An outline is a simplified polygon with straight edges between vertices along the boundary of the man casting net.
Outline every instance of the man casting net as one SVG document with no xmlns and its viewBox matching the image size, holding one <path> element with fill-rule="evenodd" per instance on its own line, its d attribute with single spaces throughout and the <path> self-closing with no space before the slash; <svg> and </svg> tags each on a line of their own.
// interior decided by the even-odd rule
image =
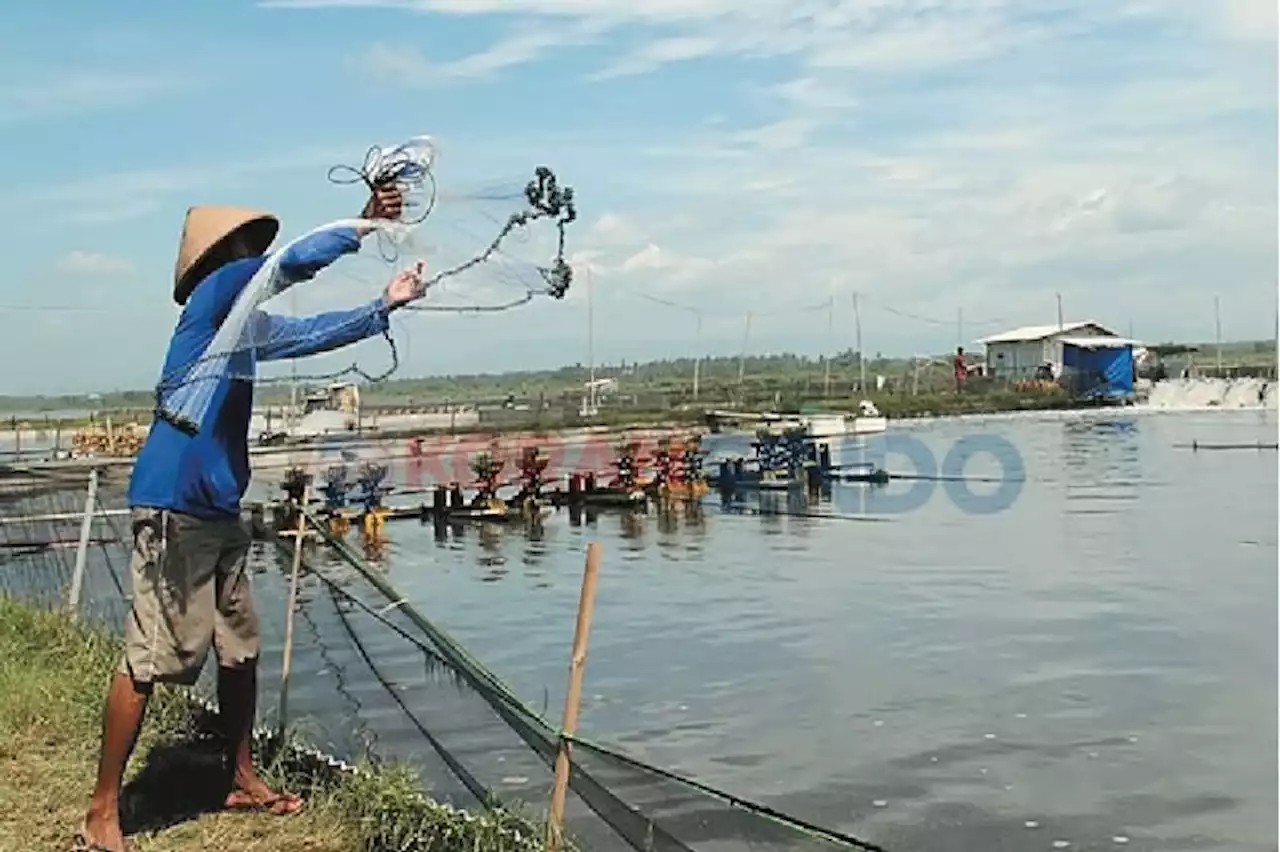
<svg viewBox="0 0 1280 852">
<path fill-rule="evenodd" d="M 422 300 L 429 290 L 446 282 L 460 291 L 470 281 L 483 282 L 483 271 L 505 254 L 504 242 L 538 222 L 556 223 L 556 257 L 544 266 L 528 264 L 527 291 L 562 298 L 572 278 L 563 257 L 563 227 L 575 217 L 571 190 L 560 188 L 549 169 L 538 169 L 495 232 L 475 255 L 428 273 L 423 253 L 413 238 L 441 201 L 434 179 L 435 148 L 421 136 L 388 150 L 374 149 L 358 173 L 371 194 L 359 217 L 321 226 L 270 252 L 281 223 L 272 213 L 231 206 L 199 206 L 188 209 L 180 241 L 171 294 L 183 309 L 170 341 L 156 395 L 156 416 L 133 469 L 127 496 L 132 515 L 131 600 L 125 626 L 125 651 L 109 688 L 100 760 L 94 793 L 76 846 L 99 852 L 124 852 L 119 810 L 123 775 L 155 682 L 194 684 L 212 646 L 216 654 L 219 719 L 224 737 L 225 808 L 293 813 L 303 805 L 298 796 L 269 788 L 255 770 L 250 748 L 256 705 L 260 634 L 246 569 L 250 540 L 241 520 L 241 501 L 250 481 L 248 438 L 258 364 L 329 352 L 381 334 L 390 342 L 390 316 Z M 385 276 L 356 306 L 297 317 L 266 311 L 265 304 L 347 257 L 364 253 L 375 242 Z"/>
</svg>

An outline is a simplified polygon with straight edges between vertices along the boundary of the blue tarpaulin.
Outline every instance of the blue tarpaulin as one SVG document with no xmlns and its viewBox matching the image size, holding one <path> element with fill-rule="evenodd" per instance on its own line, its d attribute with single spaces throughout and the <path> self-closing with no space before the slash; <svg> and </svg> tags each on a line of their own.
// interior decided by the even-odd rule
<svg viewBox="0 0 1280 852">
<path fill-rule="evenodd" d="M 1121 398 L 1131 396 L 1134 392 L 1134 373 L 1133 342 L 1117 338 L 1076 338 L 1063 340 L 1063 367 L 1076 393 L 1088 397 Z"/>
</svg>

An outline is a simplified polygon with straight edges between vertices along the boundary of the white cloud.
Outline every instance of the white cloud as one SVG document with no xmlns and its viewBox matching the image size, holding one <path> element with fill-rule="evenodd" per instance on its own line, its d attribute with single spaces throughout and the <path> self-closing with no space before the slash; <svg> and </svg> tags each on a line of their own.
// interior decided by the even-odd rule
<svg viewBox="0 0 1280 852">
<path fill-rule="evenodd" d="M 462 79 L 478 79 L 488 77 L 508 68 L 526 64 L 538 59 L 551 50 L 591 42 L 598 29 L 589 23 L 583 26 L 563 27 L 554 30 L 547 28 L 530 28 L 510 34 L 484 49 L 455 59 L 441 61 L 430 58 L 414 46 L 377 43 L 348 59 L 348 66 L 359 73 L 367 73 L 409 88 L 424 88 Z"/>
<path fill-rule="evenodd" d="M 1168 179 L 1152 179 L 1144 181 L 1132 181 L 1111 189 L 1094 189 L 1074 198 L 1064 199 L 1063 209 L 1050 221 L 1049 230 L 1056 233 L 1084 229 L 1134 234 L 1152 231 L 1174 231 L 1192 227 L 1200 216 L 1209 211 L 1210 198 L 1207 192 L 1184 176 Z"/>
<path fill-rule="evenodd" d="M 721 52 L 721 44 L 714 38 L 706 36 L 680 36 L 660 39 L 649 42 L 633 53 L 606 67 L 593 75 L 593 79 L 600 81 L 652 71 L 672 62 L 685 61 L 708 56 Z"/>
<path fill-rule="evenodd" d="M 102 277 L 128 274 L 135 270 L 134 264 L 127 259 L 103 253 L 76 249 L 65 254 L 56 260 L 55 267 L 58 271 L 72 275 Z"/>
<path fill-rule="evenodd" d="M 567 93 L 552 131 L 519 123 L 519 140 L 479 125 L 505 118 L 472 111 L 463 121 L 477 134 L 465 153 L 480 168 L 532 154 L 571 169 L 584 217 L 569 233 L 570 259 L 581 273 L 563 308 L 549 301 L 479 321 L 433 317 L 428 346 L 407 369 L 469 369 L 460 352 L 496 369 L 537 348 L 550 363 L 578 358 L 564 319 L 584 305 L 584 276 L 596 281 L 597 357 L 646 357 L 689 350 L 690 318 L 651 300 L 696 307 L 704 316 L 702 345 L 736 352 L 745 311 L 753 311 L 752 347 L 819 351 L 829 342 L 814 330 L 813 305 L 837 294 L 837 323 L 850 326 L 849 290 L 861 292 L 866 346 L 886 352 L 942 351 L 955 345 L 954 316 L 962 308 L 969 342 L 998 319 L 1010 326 L 1053 321 L 1055 292 L 1062 292 L 1067 311 L 1163 338 L 1212 336 L 1203 318 L 1220 292 L 1227 335 L 1271 334 L 1277 250 L 1274 4 L 1247 0 L 691 0 L 274 0 L 272 7 L 340 6 L 394 34 L 418 12 L 472 17 L 503 35 L 469 55 L 377 44 L 353 61 L 358 69 L 416 87 L 490 78 L 505 69 L 541 64 L 512 83 Z M 262 176 L 304 165 L 320 176 L 330 163 L 358 160 L 369 139 L 320 156 L 291 155 L 235 166 L 202 164 L 121 174 L 41 191 L 38 197 L 0 196 L 16 223 L 29 208 L 69 210 L 82 221 L 127 218 L 164 205 L 172 228 L 185 203 L 228 186 L 249 197 Z M 670 111 L 621 109 L 620 90 L 658 98 L 675 89 Z M 317 217 L 330 194 L 296 199 L 298 216 Z M 591 76 L 654 73 L 654 79 L 581 85 Z M 305 289 L 320 307 L 336 303 L 323 279 Z M 175 234 L 147 238 L 167 253 Z"/>
<path fill-rule="evenodd" d="M 1214 28 L 1227 37 L 1238 41 L 1264 44 L 1274 52 L 1276 44 L 1278 11 L 1276 0 L 1217 0 L 1207 3 L 1196 0 L 1164 0 L 1162 6 L 1181 11 L 1188 19 L 1200 25 Z"/>
<path fill-rule="evenodd" d="M 843 110 L 856 107 L 859 102 L 855 95 L 841 87 L 828 84 L 816 76 L 804 76 L 769 86 L 766 92 L 797 108 L 817 110 Z"/>
<path fill-rule="evenodd" d="M 78 70 L 64 72 L 45 78 L 0 84 L 0 123 L 81 114 L 86 112 L 131 106 L 159 98 L 173 96 L 189 89 L 195 83 L 183 75 L 170 73 L 99 70 Z"/>
<path fill-rule="evenodd" d="M 1135 93 L 1154 90 L 1154 82 L 1056 96 L 1054 121 L 1033 98 L 1022 104 L 1034 122 L 1007 124 L 1010 104 L 959 92 L 955 106 L 977 130 L 951 129 L 875 137 L 874 142 L 813 144 L 780 157 L 777 145 L 743 145 L 744 139 L 768 140 L 787 117 L 751 131 L 704 129 L 679 159 L 680 145 L 661 153 L 679 214 L 642 224 L 631 220 L 630 241 L 601 249 L 597 262 L 609 270 L 614 293 L 663 291 L 682 304 L 722 304 L 798 330 L 797 322 L 781 318 L 798 302 L 837 292 L 845 304 L 850 289 L 923 316 L 951 316 L 962 306 L 974 326 L 979 316 L 1006 318 L 1013 325 L 1040 321 L 1053 310 L 1052 293 L 1059 290 L 1078 309 L 1124 326 L 1130 319 L 1174 337 L 1206 334 L 1170 295 L 1229 287 L 1239 329 L 1253 312 L 1266 318 L 1273 307 L 1277 225 L 1274 158 L 1218 156 L 1239 142 L 1238 131 L 1214 123 L 1214 98 L 1164 98 L 1153 122 Z M 876 347 L 893 352 L 893 335 L 930 334 L 953 346 L 946 323 L 931 328 L 883 314 L 875 325 Z M 799 127 L 822 128 L 821 111 L 796 107 L 789 116 Z M 1263 324 L 1246 334 L 1269 334 Z"/>
<path fill-rule="evenodd" d="M 622 32 L 635 45 L 597 73 L 602 78 L 652 71 L 670 63 L 715 56 L 793 56 L 815 69 L 850 68 L 884 70 L 940 67 L 1015 50 L 1029 50 L 1056 37 L 1078 37 L 1105 23 L 1159 21 L 1177 15 L 1214 26 L 1231 38 L 1255 41 L 1275 36 L 1275 3 L 1264 0 L 1033 0 L 834 0 L 800 3 L 789 0 L 757 0 L 749 4 L 730 0 L 651 0 L 639 4 L 630 0 L 265 0 L 260 6 L 300 10 L 343 7 L 466 16 L 506 14 L 544 26 L 536 35 L 505 38 L 486 51 L 443 65 L 466 77 L 529 61 L 556 45 L 576 43 L 575 28 L 593 33 Z"/>
<path fill-rule="evenodd" d="M 10 193 L 0 200 L 0 207 L 36 204 L 67 209 L 70 222 L 81 224 L 104 224 L 124 222 L 142 217 L 168 206 L 184 209 L 199 195 L 215 189 L 219 192 L 270 176 L 274 177 L 301 170 L 322 171 L 336 163 L 358 161 L 359 153 L 367 149 L 368 142 L 345 145 L 313 146 L 286 153 L 237 162 L 197 163 L 118 172 L 108 172 L 92 178 L 44 186 L 30 193 Z"/>
<path fill-rule="evenodd" d="M 669 270 L 674 264 L 674 260 L 656 245 L 650 243 L 642 249 L 624 260 L 619 267 L 622 272 L 644 272 Z"/>
<path fill-rule="evenodd" d="M 621 245 L 634 244 L 643 238 L 643 229 L 637 224 L 622 214 L 610 212 L 606 212 L 598 217 L 589 230 L 587 240 L 590 244 L 605 247 L 615 247 Z"/>
</svg>

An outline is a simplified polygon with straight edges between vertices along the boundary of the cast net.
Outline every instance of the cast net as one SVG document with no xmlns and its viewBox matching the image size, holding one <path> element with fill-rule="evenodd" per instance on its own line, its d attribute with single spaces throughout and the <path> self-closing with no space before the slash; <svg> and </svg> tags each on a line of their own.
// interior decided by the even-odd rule
<svg viewBox="0 0 1280 852">
<path fill-rule="evenodd" d="M 370 149 L 361 167 L 334 167 L 329 178 L 337 183 L 361 183 L 371 190 L 394 185 L 405 200 L 399 220 L 354 218 L 333 221 L 306 232 L 269 253 L 231 302 L 217 305 L 207 328 L 189 322 L 187 332 L 198 339 L 197 355 L 166 365 L 156 391 L 157 415 L 187 431 L 200 432 L 230 379 L 256 381 L 259 363 L 321 355 L 381 333 L 389 350 L 379 368 L 366 368 L 358 364 L 293 377 L 294 381 L 318 381 L 349 377 L 375 382 L 393 375 L 401 361 L 394 337 L 377 316 L 383 291 L 397 270 L 420 269 L 426 293 L 403 308 L 406 315 L 425 312 L 482 313 L 511 310 L 541 297 L 563 299 L 572 282 L 572 271 L 566 259 L 566 227 L 576 219 L 574 194 L 549 167 L 539 167 L 523 178 L 452 191 L 439 187 L 434 171 L 439 153 L 429 137 L 417 137 L 396 147 Z"/>
</svg>

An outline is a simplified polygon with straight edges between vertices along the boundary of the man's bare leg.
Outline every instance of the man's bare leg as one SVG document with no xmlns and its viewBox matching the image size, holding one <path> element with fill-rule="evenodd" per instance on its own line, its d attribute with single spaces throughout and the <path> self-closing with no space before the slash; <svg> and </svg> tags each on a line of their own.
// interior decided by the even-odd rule
<svg viewBox="0 0 1280 852">
<path fill-rule="evenodd" d="M 230 808 L 258 807 L 267 806 L 274 812 L 281 815 L 298 811 L 303 801 L 294 794 L 272 791 L 258 775 L 254 766 L 251 753 L 252 731 L 256 708 L 256 663 L 234 668 L 218 666 L 218 692 L 219 714 L 227 749 L 226 759 L 232 785 L 225 804 Z"/>
<path fill-rule="evenodd" d="M 96 783 L 85 822 L 84 831 L 87 840 L 114 852 L 125 852 L 125 844 L 120 824 L 119 807 L 120 793 L 127 764 L 136 742 L 151 691 L 151 684 L 135 681 L 127 675 L 117 672 L 113 677 L 107 696 L 102 743 Z"/>
</svg>

